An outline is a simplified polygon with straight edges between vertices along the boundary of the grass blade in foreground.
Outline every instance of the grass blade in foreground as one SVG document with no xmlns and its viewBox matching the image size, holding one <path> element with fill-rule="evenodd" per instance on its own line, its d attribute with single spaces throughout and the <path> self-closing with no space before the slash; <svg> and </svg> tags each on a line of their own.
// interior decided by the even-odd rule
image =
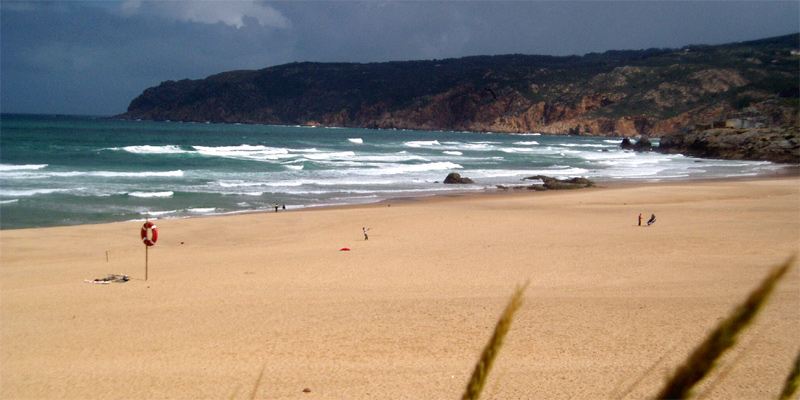
<svg viewBox="0 0 800 400">
<path fill-rule="evenodd" d="M 518 287 L 500 317 L 495 328 L 492 336 L 484 349 L 478 362 L 475 366 L 470 380 L 467 385 L 466 390 L 462 397 L 462 400 L 475 400 L 479 399 L 494 360 L 499 351 L 502 346 L 503 340 L 511 325 L 514 314 L 521 305 L 524 291 L 529 283 L 526 283 L 522 286 Z"/>
<path fill-rule="evenodd" d="M 657 399 L 683 399 L 690 396 L 692 388 L 712 370 L 716 361 L 724 352 L 735 344 L 737 335 L 746 328 L 765 303 L 777 283 L 793 264 L 795 257 L 793 256 L 783 264 L 775 268 L 749 296 L 744 303 L 740 304 L 729 317 L 722 321 L 717 326 L 701 345 L 696 348 L 685 363 L 679 367 L 658 395 Z"/>
<path fill-rule="evenodd" d="M 800 351 L 795 360 L 792 371 L 790 373 L 787 377 L 784 387 L 781 394 L 779 398 L 781 400 L 789 400 L 797 390 L 800 385 Z"/>
<path fill-rule="evenodd" d="M 258 389 L 260 385 L 260 383 L 263 377 L 264 372 L 266 367 L 266 362 L 262 367 L 261 371 L 258 377 L 250 395 L 250 400 L 254 400 L 256 397 Z"/>
</svg>

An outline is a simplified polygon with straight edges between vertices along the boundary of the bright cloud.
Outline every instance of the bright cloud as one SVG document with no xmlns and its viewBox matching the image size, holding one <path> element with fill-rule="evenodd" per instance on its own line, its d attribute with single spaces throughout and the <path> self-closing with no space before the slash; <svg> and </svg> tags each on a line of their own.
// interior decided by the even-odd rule
<svg viewBox="0 0 800 400">
<path fill-rule="evenodd" d="M 239 29 L 245 26 L 245 20 L 249 18 L 254 20 L 261 26 L 277 28 L 288 28 L 291 22 L 281 13 L 268 5 L 252 0 L 222 1 L 159 1 L 125 0 L 120 7 L 123 15 L 130 16 L 139 14 L 150 15 L 156 15 L 174 20 L 210 24 L 222 23 Z"/>
</svg>

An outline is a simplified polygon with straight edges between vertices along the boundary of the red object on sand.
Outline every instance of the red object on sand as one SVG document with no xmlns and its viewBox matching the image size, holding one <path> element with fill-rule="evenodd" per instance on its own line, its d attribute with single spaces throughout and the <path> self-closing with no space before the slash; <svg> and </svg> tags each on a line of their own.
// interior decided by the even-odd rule
<svg viewBox="0 0 800 400">
<path fill-rule="evenodd" d="M 157 242 L 158 236 L 158 229 L 156 225 L 149 221 L 146 221 L 142 227 L 140 233 L 141 238 L 143 242 L 146 246 L 153 246 Z M 148 237 L 148 231 L 152 231 L 149 239 Z"/>
<path fill-rule="evenodd" d="M 350 251 L 350 248 L 344 247 L 339 250 L 340 251 Z"/>
</svg>

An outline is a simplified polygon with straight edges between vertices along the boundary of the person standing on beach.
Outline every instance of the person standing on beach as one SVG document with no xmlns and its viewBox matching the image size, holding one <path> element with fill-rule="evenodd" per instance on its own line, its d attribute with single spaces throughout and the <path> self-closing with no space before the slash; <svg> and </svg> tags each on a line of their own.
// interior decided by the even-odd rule
<svg viewBox="0 0 800 400">
<path fill-rule="evenodd" d="M 368 233 L 369 229 L 370 228 L 362 227 L 362 230 L 364 237 L 365 242 L 367 239 L 368 241 Z"/>
<path fill-rule="evenodd" d="M 638 218 L 638 226 L 642 226 L 642 215 L 643 214 L 639 213 Z"/>
<path fill-rule="evenodd" d="M 278 211 L 279 206 L 277 203 L 273 205 L 275 210 L 275 213 L 279 212 Z"/>
</svg>

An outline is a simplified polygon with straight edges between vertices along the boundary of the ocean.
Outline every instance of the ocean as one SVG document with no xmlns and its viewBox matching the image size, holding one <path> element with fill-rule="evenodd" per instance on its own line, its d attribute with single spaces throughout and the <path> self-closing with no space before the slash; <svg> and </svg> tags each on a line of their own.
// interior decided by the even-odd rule
<svg viewBox="0 0 800 400">
<path fill-rule="evenodd" d="M 533 132 L 516 134 L 260 125 L 133 121 L 71 116 L 9 115 L 0 115 L 0 229 L 9 229 L 237 213 L 270 210 L 277 204 L 290 209 L 320 206 L 375 202 L 393 198 L 494 190 L 497 185 L 523 185 L 522 177 L 541 174 L 557 177 L 585 177 L 598 181 L 650 181 L 749 176 L 776 171 L 782 166 L 767 162 L 698 159 L 676 155 L 622 151 L 619 147 L 620 138 L 553 136 Z M 445 185 L 441 183 L 450 171 L 474 179 L 475 185 Z"/>
</svg>

